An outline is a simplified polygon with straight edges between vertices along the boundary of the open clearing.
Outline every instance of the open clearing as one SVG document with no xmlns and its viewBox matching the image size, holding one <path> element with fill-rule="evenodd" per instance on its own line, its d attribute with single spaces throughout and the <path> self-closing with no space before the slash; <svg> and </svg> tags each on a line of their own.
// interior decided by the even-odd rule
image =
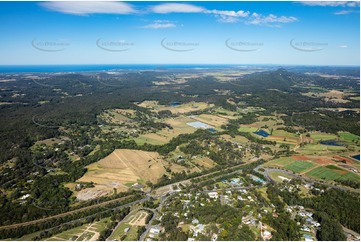
<svg viewBox="0 0 361 242">
<path fill-rule="evenodd" d="M 291 179 L 292 179 L 292 177 L 287 175 L 288 174 L 281 173 L 283 172 L 279 172 L 273 171 L 275 172 L 270 172 L 269 175 L 271 179 L 277 182 L 283 182 L 284 178 Z"/>
<path fill-rule="evenodd" d="M 188 113 L 194 111 L 198 111 L 203 110 L 207 108 L 210 108 L 214 106 L 213 104 L 208 104 L 204 102 L 192 102 L 188 103 L 182 104 L 181 105 L 173 107 L 171 106 L 164 106 L 160 108 L 159 109 L 158 111 L 164 110 L 168 110 L 172 112 L 174 114 L 181 114 Z"/>
<path fill-rule="evenodd" d="M 145 224 L 146 218 L 148 215 L 148 213 L 143 211 L 139 211 L 139 212 L 129 219 L 129 224 L 135 226 L 133 225 L 140 226 L 144 226 L 146 223 Z"/>
<path fill-rule="evenodd" d="M 284 144 L 295 145 L 298 143 L 298 138 L 292 138 L 281 136 L 277 136 L 271 135 L 265 138 L 265 139 L 270 141 L 274 141 L 278 143 Z"/>
<path fill-rule="evenodd" d="M 303 95 L 310 97 L 320 97 L 327 101 L 339 103 L 346 103 L 350 101 L 344 98 L 347 96 L 347 95 L 348 94 L 341 91 L 335 90 L 331 90 L 327 92 L 314 92 L 300 93 Z"/>
<path fill-rule="evenodd" d="M 335 164 L 335 163 L 330 157 L 324 156 L 309 156 L 295 155 L 291 157 L 296 160 L 305 160 L 314 162 L 316 164 L 320 165 Z"/>
<path fill-rule="evenodd" d="M 228 123 L 229 119 L 223 116 L 219 116 L 208 114 L 203 114 L 199 115 L 190 117 L 194 120 L 199 121 L 206 124 L 214 127 L 218 127 L 218 128 L 223 125 Z"/>
<path fill-rule="evenodd" d="M 109 123 L 118 124 L 122 124 L 126 122 L 128 122 L 133 118 L 135 117 L 135 110 L 125 109 L 113 109 L 115 110 L 110 110 L 103 112 L 99 117 Z"/>
<path fill-rule="evenodd" d="M 94 182 L 95 187 L 82 190 L 78 194 L 78 199 L 85 200 L 97 197 L 103 195 L 98 192 L 108 193 L 113 191 L 113 187 L 120 191 L 128 190 L 126 184 L 139 182 L 140 181 L 149 181 L 154 183 L 166 172 L 163 165 L 164 161 L 160 158 L 158 153 L 154 152 L 147 152 L 138 150 L 118 149 L 99 161 L 87 166 L 88 170 L 86 174 L 78 180 L 81 182 Z"/>
<path fill-rule="evenodd" d="M 152 109 L 154 109 L 158 107 L 159 106 L 159 102 L 158 101 L 146 100 L 141 103 L 137 105 L 140 107 Z"/>
<path fill-rule="evenodd" d="M 274 141 L 281 144 L 296 145 L 298 144 L 299 140 L 299 136 L 296 134 L 282 130 L 280 130 L 276 129 L 278 130 L 273 130 L 272 134 L 266 138 L 266 140 L 273 141 Z"/>
<path fill-rule="evenodd" d="M 306 173 L 306 175 L 319 179 L 326 180 L 337 180 L 339 179 L 344 180 L 359 181 L 360 177 L 356 174 L 347 171 L 335 166 L 329 166 L 321 166 L 314 169 Z"/>
<path fill-rule="evenodd" d="M 257 131 L 259 129 L 255 127 L 251 127 L 246 125 L 241 125 L 241 126 L 238 130 L 238 131 L 243 132 L 247 132 L 252 133 Z"/>
<path fill-rule="evenodd" d="M 298 160 L 294 162 L 285 166 L 285 168 L 294 172 L 299 173 L 309 169 L 315 166 L 316 165 L 312 163 L 307 161 Z"/>
<path fill-rule="evenodd" d="M 55 235 L 45 240 L 50 241 L 68 241 L 72 240 L 79 241 L 94 241 L 98 240 L 100 232 L 105 229 L 106 225 L 110 222 L 110 218 L 106 218 L 99 221 L 88 224 L 85 224 L 81 226 L 71 229 Z"/>
<path fill-rule="evenodd" d="M 338 137 L 337 136 L 333 134 L 322 133 L 316 132 L 318 133 L 311 133 L 310 135 L 312 139 L 316 142 L 327 140 L 336 140 Z"/>
<path fill-rule="evenodd" d="M 137 233 L 138 227 L 147 225 L 145 223 L 146 217 L 147 217 L 149 213 L 139 210 L 141 211 L 133 211 L 122 220 L 115 231 L 112 234 L 109 238 L 109 240 L 118 240 L 133 241 L 137 240 Z"/>
<path fill-rule="evenodd" d="M 143 134 L 136 138 L 134 138 L 134 140 L 138 145 L 142 145 L 146 143 L 148 144 L 157 145 L 161 145 L 169 142 L 173 137 L 166 134 L 171 134 L 171 133 L 168 128 L 155 133 L 151 133 Z"/>
<path fill-rule="evenodd" d="M 334 162 L 335 157 L 321 156 L 311 156 L 295 155 L 291 157 L 283 157 L 270 161 L 266 163 L 266 167 L 278 167 L 286 169 L 296 173 L 304 174 L 307 176 L 314 178 L 328 180 L 337 180 L 339 179 L 344 180 L 359 181 L 359 175 L 348 171 L 339 166 L 346 164 Z M 277 177 L 271 177 L 276 179 L 278 181 Z"/>
<path fill-rule="evenodd" d="M 357 141 L 355 142 L 359 141 L 360 137 L 351 133 L 347 132 L 338 132 L 339 135 L 341 139 L 342 139 L 348 142 L 353 142 Z"/>
<path fill-rule="evenodd" d="M 201 166 L 207 168 L 211 168 L 215 166 L 217 164 L 214 161 L 207 157 L 198 157 L 194 159 L 192 159 L 192 162 L 198 164 L 196 165 Z"/>
<path fill-rule="evenodd" d="M 121 223 L 117 229 L 109 239 L 110 240 L 115 240 L 132 241 L 136 241 L 137 239 L 137 235 L 138 227 L 136 226 L 132 226 L 127 223 Z M 125 232 L 126 231 L 128 232 Z"/>
<path fill-rule="evenodd" d="M 291 138 L 298 139 L 299 136 L 297 134 L 285 131 L 286 130 L 274 130 L 272 133 L 273 136 L 280 136 L 288 138 Z"/>
<path fill-rule="evenodd" d="M 275 159 L 268 162 L 266 164 L 267 167 L 275 166 L 279 167 L 283 167 L 292 163 L 293 161 L 294 163 L 294 159 L 291 157 L 280 157 L 282 158 Z"/>
<path fill-rule="evenodd" d="M 268 167 L 280 167 L 288 169 L 295 172 L 301 172 L 316 166 L 323 165 L 331 165 L 336 163 L 331 158 L 322 156 L 309 156 L 295 155 L 291 157 L 283 157 L 269 161 L 266 165 Z"/>
<path fill-rule="evenodd" d="M 215 115 L 225 116 L 229 118 L 234 119 L 238 117 L 234 117 L 238 114 L 237 113 L 229 110 L 224 109 L 221 107 L 217 107 L 212 110 L 212 113 L 217 114 Z"/>
<path fill-rule="evenodd" d="M 239 131 L 241 132 L 245 132 L 253 134 L 255 132 L 260 131 L 258 130 L 263 130 L 270 134 L 268 137 L 264 137 L 264 139 L 277 142 L 279 144 L 287 144 L 293 146 L 297 145 L 298 144 L 300 139 L 298 134 L 293 133 L 280 129 L 284 126 L 279 118 L 275 116 L 262 116 L 257 119 L 261 120 L 254 123 L 245 125 L 240 125 Z M 258 135 L 257 138 L 259 138 Z"/>
<path fill-rule="evenodd" d="M 187 168 L 183 166 L 173 163 L 171 163 L 169 167 L 169 170 L 170 168 L 171 172 L 176 173 L 180 173 L 187 170 Z"/>
<path fill-rule="evenodd" d="M 35 145 L 44 145 L 42 144 L 49 146 L 56 144 L 58 144 L 65 141 L 65 140 L 69 140 L 69 138 L 67 137 L 62 137 L 58 138 L 51 138 L 35 142 Z"/>
<path fill-rule="evenodd" d="M 343 103 L 349 102 L 349 101 L 344 99 L 344 97 L 347 95 L 344 92 L 336 90 L 331 90 L 328 92 L 324 93 L 320 93 L 319 95 L 320 97 L 324 97 L 325 101 L 329 101 Z"/>
<path fill-rule="evenodd" d="M 246 138 L 242 136 L 236 135 L 233 139 L 230 135 L 224 134 L 225 135 L 221 135 L 220 137 L 225 140 L 231 142 L 237 142 L 239 144 L 244 144 L 249 142 L 250 141 Z"/>
<path fill-rule="evenodd" d="M 360 163 L 360 162 L 348 157 L 342 156 L 332 156 L 333 160 L 338 161 L 342 161 L 340 162 L 346 163 L 344 165 L 349 166 L 350 164 L 353 168 L 357 168 L 359 171 Z M 342 164 L 340 164 L 341 165 L 342 167 Z"/>
<path fill-rule="evenodd" d="M 313 155 L 324 154 L 328 154 L 332 152 L 335 152 L 340 151 L 338 152 L 346 151 L 347 149 L 346 147 L 342 146 L 334 146 L 318 144 L 308 144 L 304 146 L 299 148 L 298 151 L 299 152 L 305 155 Z"/>
<path fill-rule="evenodd" d="M 178 79 L 166 78 L 162 81 L 153 81 L 152 83 L 157 86 L 173 85 L 182 84 L 186 83 L 188 81 L 184 79 Z"/>
<path fill-rule="evenodd" d="M 168 110 L 172 112 L 174 114 L 183 114 L 188 113 L 193 111 L 197 111 L 204 110 L 204 109 L 214 107 L 214 105 L 203 102 L 194 102 L 184 103 L 179 105 L 171 106 L 160 105 L 158 101 L 152 101 L 146 100 L 139 104 L 138 105 L 138 106 L 150 109 L 157 112 L 160 111 L 164 110 Z"/>
<path fill-rule="evenodd" d="M 170 125 L 173 129 L 165 128 L 155 133 L 153 133 L 143 134 L 138 137 L 134 139 L 137 144 L 141 145 L 145 143 L 157 145 L 165 144 L 165 143 L 169 142 L 172 138 L 176 137 L 181 134 L 187 134 L 192 133 L 196 131 L 196 129 L 186 124 L 189 122 L 195 121 L 194 120 L 190 118 L 185 116 L 180 116 L 182 117 L 172 118 L 166 119 L 164 122 Z"/>
</svg>

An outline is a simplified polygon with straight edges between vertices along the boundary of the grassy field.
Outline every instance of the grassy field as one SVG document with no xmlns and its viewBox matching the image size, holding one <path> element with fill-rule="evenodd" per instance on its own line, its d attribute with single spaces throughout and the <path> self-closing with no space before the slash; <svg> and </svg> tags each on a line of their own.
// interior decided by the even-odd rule
<svg viewBox="0 0 361 242">
<path fill-rule="evenodd" d="M 348 142 L 352 142 L 356 141 L 360 139 L 360 137 L 351 133 L 347 132 L 338 132 L 339 135 L 341 139 L 342 139 Z"/>
<path fill-rule="evenodd" d="M 124 241 L 137 241 L 137 236 L 138 226 L 133 226 L 129 228 L 131 229 L 127 232 L 127 234 L 125 238 Z"/>
<path fill-rule="evenodd" d="M 302 93 L 303 95 L 311 97 L 320 97 L 327 101 L 330 101 L 340 103 L 345 103 L 349 102 L 348 100 L 344 99 L 346 95 L 345 94 L 344 92 L 337 90 L 328 90 L 325 92 L 314 92 Z"/>
<path fill-rule="evenodd" d="M 167 106 L 160 107 L 157 111 L 166 110 L 170 110 L 172 113 L 177 114 L 177 113 L 181 114 L 188 113 L 194 111 L 205 110 L 203 109 L 209 108 L 215 106 L 212 104 L 208 104 L 204 102 L 188 102 L 190 103 L 185 103 L 175 107 Z"/>
<path fill-rule="evenodd" d="M 138 150 L 118 149 L 112 153 L 99 161 L 87 166 L 88 170 L 86 174 L 78 180 L 82 182 L 94 182 L 95 187 L 82 190 L 78 194 L 78 199 L 85 200 L 104 195 L 110 192 L 115 188 L 119 191 L 127 190 L 129 188 L 124 184 L 138 182 L 139 180 L 148 181 L 155 183 L 162 175 L 166 173 L 165 169 L 163 165 L 165 162 L 160 158 L 158 153 L 154 152 L 147 152 Z"/>
<path fill-rule="evenodd" d="M 110 218 L 106 218 L 99 221 L 95 222 L 91 224 L 85 224 L 81 226 L 71 229 L 55 235 L 45 240 L 53 241 L 57 241 L 61 240 L 66 241 L 72 240 L 81 241 L 97 240 L 99 236 L 99 233 L 106 228 L 106 225 L 110 222 Z"/>
<path fill-rule="evenodd" d="M 254 107 L 246 106 L 248 107 L 244 107 L 238 111 L 239 113 L 244 114 L 256 112 L 259 112 L 265 110 L 264 108 L 260 107 Z M 246 94 L 247 96 L 251 96 L 253 94 Z"/>
<path fill-rule="evenodd" d="M 280 136 L 288 138 L 294 138 L 298 139 L 299 136 L 297 134 L 288 132 L 284 130 L 275 130 L 272 132 L 272 136 Z"/>
<path fill-rule="evenodd" d="M 257 191 L 260 192 L 261 196 L 267 200 L 268 202 L 269 200 L 267 193 L 267 188 L 265 187 L 261 187 L 263 188 L 258 188 Z"/>
<path fill-rule="evenodd" d="M 177 149 L 170 153 L 167 159 L 169 163 L 169 165 L 165 167 L 168 168 L 173 172 L 175 173 L 184 171 L 187 173 L 201 172 L 204 168 L 209 168 L 215 166 L 216 164 L 214 161 L 207 157 L 202 156 L 198 156 L 194 159 L 193 159 L 186 154 L 181 151 L 180 151 L 178 147 Z M 178 163 L 179 156 L 185 158 L 185 160 L 180 163 Z M 184 162 L 185 164 L 182 163 Z"/>
<path fill-rule="evenodd" d="M 135 117 L 135 110 L 125 109 L 115 109 L 113 110 L 108 110 L 102 113 L 99 117 L 105 121 L 109 123 L 118 124 L 122 124 L 131 121 L 131 119 Z"/>
<path fill-rule="evenodd" d="M 153 133 L 143 134 L 133 139 L 138 145 L 142 145 L 146 143 L 148 144 L 157 145 L 161 145 L 167 143 L 171 138 L 171 136 L 167 136 L 165 135 L 166 131 L 159 131 L 161 132 Z"/>
<path fill-rule="evenodd" d="M 257 131 L 259 129 L 255 127 L 245 126 L 247 125 L 241 125 L 241 126 L 238 130 L 238 131 L 243 132 L 247 132 L 252 133 Z"/>
<path fill-rule="evenodd" d="M 213 112 L 218 115 L 222 115 L 235 118 L 234 116 L 238 113 L 234 112 L 221 108 L 217 107 L 218 108 L 213 109 Z"/>
<path fill-rule="evenodd" d="M 348 173 L 342 176 L 341 179 L 342 180 L 346 180 L 357 181 L 355 182 L 360 181 L 360 178 L 357 174 L 349 172 Z"/>
<path fill-rule="evenodd" d="M 124 239 L 122 240 L 127 241 L 135 241 L 137 240 L 137 236 L 138 226 L 131 226 L 127 223 L 124 223 L 120 225 L 116 231 L 115 234 L 110 237 L 110 240 L 119 240 L 125 235 Z M 126 234 L 124 230 L 127 228 L 130 228 L 128 232 Z"/>
<path fill-rule="evenodd" d="M 214 107 L 214 105 L 203 102 L 194 102 L 184 103 L 178 106 L 169 106 L 161 105 L 156 101 L 148 101 L 146 100 L 139 104 L 138 105 L 138 106 L 151 109 L 152 110 L 157 111 L 168 110 L 172 112 L 174 114 L 183 114 L 188 113 L 193 111 L 197 111 L 204 110 L 204 109 Z"/>
<path fill-rule="evenodd" d="M 197 129 L 190 126 L 186 123 L 194 122 L 196 120 L 217 128 L 228 122 L 228 119 L 224 117 L 207 114 L 203 114 L 190 118 L 186 116 L 182 116 L 175 118 L 170 118 L 165 120 L 164 122 L 170 125 L 173 129 L 166 128 L 154 133 L 143 134 L 133 140 L 139 145 L 143 145 L 145 143 L 156 145 L 161 145 L 169 142 L 172 138 L 176 137 L 181 134 L 189 134 L 195 132 Z"/>
<path fill-rule="evenodd" d="M 338 137 L 337 136 L 333 134 L 319 133 L 312 133 L 310 134 L 311 138 L 315 141 L 315 143 L 320 141 L 323 140 L 336 140 Z"/>
<path fill-rule="evenodd" d="M 277 166 L 278 167 L 282 167 L 291 171 L 298 173 L 300 173 L 309 169 L 316 166 L 315 164 L 309 161 L 301 160 L 295 160 L 294 158 L 290 157 L 282 157 L 277 159 L 269 161 L 270 162 L 266 163 L 266 166 L 271 167 Z"/>
<path fill-rule="evenodd" d="M 147 212 L 141 211 L 136 211 L 138 212 L 133 212 L 127 216 L 109 238 L 109 240 L 121 240 L 123 237 L 123 240 L 128 241 L 135 241 L 139 238 L 137 238 L 137 233 L 139 226 L 144 226 L 145 224 L 145 219 L 148 214 Z M 125 228 L 126 229 L 129 228 L 129 232 L 125 232 Z"/>
<path fill-rule="evenodd" d="M 360 99 L 359 95 L 358 97 L 350 97 L 351 100 L 354 100 L 359 101 Z"/>
<path fill-rule="evenodd" d="M 334 166 L 320 166 L 306 173 L 306 175 L 319 179 L 328 180 L 335 180 L 339 179 L 357 181 L 360 179 L 358 175 Z"/>
<path fill-rule="evenodd" d="M 233 138 L 229 135 L 223 134 L 225 135 L 221 135 L 220 137 L 225 140 L 228 141 L 232 142 L 236 142 L 240 144 L 244 144 L 250 141 L 246 138 L 242 136 L 240 136 L 238 135 Z"/>
<path fill-rule="evenodd" d="M 359 177 L 357 174 L 347 171 L 336 165 L 335 161 L 332 160 L 332 156 L 301 156 L 284 157 L 272 160 L 265 164 L 268 167 L 281 167 L 296 173 L 303 173 L 307 176 L 318 179 L 331 180 L 335 180 L 339 179 L 346 180 L 358 181 Z M 271 177 L 277 181 L 281 181 L 276 177 L 281 174 L 274 173 Z M 285 177 L 287 176 L 281 175 Z"/>
<path fill-rule="evenodd" d="M 208 114 L 203 114 L 192 117 L 194 120 L 199 121 L 211 126 L 218 128 L 223 125 L 228 123 L 229 119 L 225 117 L 221 116 L 219 116 Z"/>
<path fill-rule="evenodd" d="M 51 138 L 47 139 L 35 142 L 35 145 L 40 145 L 45 144 L 43 145 L 51 146 L 55 144 L 57 144 L 61 142 L 62 142 L 62 140 L 58 138 Z"/>
<path fill-rule="evenodd" d="M 274 172 L 270 172 L 269 175 L 271 178 L 273 180 L 277 182 L 283 182 L 283 180 L 279 177 L 284 177 L 290 179 L 292 179 L 292 177 L 291 177 L 286 174 L 280 172 L 276 172 L 276 171 Z"/>
<path fill-rule="evenodd" d="M 277 124 L 281 122 L 277 117 L 273 116 L 262 116 L 258 118 L 260 121 L 247 125 L 241 125 L 239 129 L 237 129 L 241 132 L 253 133 L 261 129 L 264 130 L 270 134 L 272 133 L 273 134 L 265 138 L 266 140 L 278 142 L 276 143 L 280 144 L 287 144 L 293 146 L 297 145 L 298 141 L 299 138 L 297 134 L 291 133 L 284 130 L 277 129 L 284 126 Z M 265 126 L 267 127 L 269 128 L 265 128 Z"/>
<path fill-rule="evenodd" d="M 121 223 L 109 238 L 111 240 L 120 240 L 125 234 L 124 230 L 131 227 L 128 223 L 122 223 L 122 225 Z M 129 229 L 128 234 L 130 231 Z"/>
<path fill-rule="evenodd" d="M 143 103 L 138 104 L 138 106 L 151 109 L 155 109 L 159 106 L 159 102 L 158 101 L 146 100 L 142 102 Z"/>
<path fill-rule="evenodd" d="M 194 120 L 186 116 L 179 116 L 181 117 L 174 118 L 170 118 L 165 120 L 165 123 L 169 124 L 174 129 L 170 129 L 166 128 L 154 133 L 143 134 L 138 137 L 134 139 L 137 144 L 142 145 L 145 143 L 156 145 L 159 145 L 164 144 L 168 142 L 173 138 L 181 134 L 185 134 L 192 133 L 196 131 L 196 129 L 186 124 L 189 122 L 193 122 Z"/>
<path fill-rule="evenodd" d="M 25 235 L 19 238 L 13 239 L 12 238 L 4 239 L 4 241 L 30 241 L 34 240 L 34 238 L 40 235 L 41 231 L 39 231 L 37 232 Z"/>
<path fill-rule="evenodd" d="M 223 182 L 218 182 L 214 184 L 219 186 L 218 187 L 222 189 L 223 188 L 228 188 L 229 186 Z"/>
<path fill-rule="evenodd" d="M 292 164 L 295 160 L 291 157 L 282 157 L 274 160 L 272 160 L 267 163 L 266 162 L 266 166 L 270 167 L 271 166 L 275 166 L 282 167 Z"/>
<path fill-rule="evenodd" d="M 197 158 L 192 160 L 192 162 L 198 165 L 199 166 L 201 166 L 207 168 L 211 168 L 215 166 L 217 164 L 214 161 L 207 157 L 197 157 Z"/>
<path fill-rule="evenodd" d="M 343 171 L 343 169 L 339 167 L 332 165 L 328 165 L 325 167 L 332 170 L 336 170 Z"/>
<path fill-rule="evenodd" d="M 260 128 L 264 126 L 268 126 L 269 127 L 264 129 L 270 131 L 269 129 L 274 127 L 275 131 L 278 126 L 277 123 L 278 121 L 276 117 L 274 116 L 261 116 L 257 118 L 260 120 L 252 124 L 253 125 L 256 127 Z"/>
<path fill-rule="evenodd" d="M 285 166 L 285 168 L 294 172 L 299 173 L 300 173 L 311 168 L 315 166 L 315 164 L 311 163 L 311 162 L 299 160 L 300 161 L 295 161 Z"/>
<path fill-rule="evenodd" d="M 314 155 L 322 153 L 327 153 L 341 151 L 346 151 L 347 149 L 346 147 L 342 146 L 333 146 L 318 144 L 308 144 L 298 149 L 298 153 L 299 152 L 302 154 L 311 155 L 309 154 L 314 154 Z"/>
<path fill-rule="evenodd" d="M 298 139 L 296 138 L 288 138 L 281 136 L 269 136 L 265 138 L 266 140 L 278 142 L 276 143 L 281 144 L 287 144 L 293 146 L 295 146 L 297 143 Z"/>
</svg>

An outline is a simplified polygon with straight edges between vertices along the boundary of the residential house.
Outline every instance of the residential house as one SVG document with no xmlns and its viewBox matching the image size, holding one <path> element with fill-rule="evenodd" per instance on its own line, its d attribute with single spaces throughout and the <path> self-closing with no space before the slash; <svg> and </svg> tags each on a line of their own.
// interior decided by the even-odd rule
<svg viewBox="0 0 361 242">
<path fill-rule="evenodd" d="M 208 195 L 209 197 L 214 199 L 218 199 L 218 193 L 216 192 L 209 192 Z"/>
<path fill-rule="evenodd" d="M 272 236 L 271 232 L 270 232 L 266 230 L 264 230 L 262 234 L 261 232 L 262 238 L 264 240 L 269 240 L 273 237 Z"/>
</svg>

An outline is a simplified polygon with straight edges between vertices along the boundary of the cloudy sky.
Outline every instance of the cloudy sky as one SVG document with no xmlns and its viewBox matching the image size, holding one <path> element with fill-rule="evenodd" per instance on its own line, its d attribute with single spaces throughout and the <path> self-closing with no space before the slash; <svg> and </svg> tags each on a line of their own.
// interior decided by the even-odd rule
<svg viewBox="0 0 361 242">
<path fill-rule="evenodd" d="M 359 65 L 360 54 L 360 7 L 358 2 L 194 2 L 131 2 L 0 2 L 0 65 L 73 64 L 288 64 L 315 65 Z"/>
</svg>

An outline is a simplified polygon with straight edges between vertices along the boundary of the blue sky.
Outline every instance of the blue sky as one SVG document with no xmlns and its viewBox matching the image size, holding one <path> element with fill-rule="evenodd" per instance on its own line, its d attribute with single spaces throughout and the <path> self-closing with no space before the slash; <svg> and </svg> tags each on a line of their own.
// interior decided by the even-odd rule
<svg viewBox="0 0 361 242">
<path fill-rule="evenodd" d="M 360 65 L 360 7 L 358 2 L 193 2 L 0 2 L 0 65 L 57 64 L 252 64 L 329 65 Z"/>
</svg>

